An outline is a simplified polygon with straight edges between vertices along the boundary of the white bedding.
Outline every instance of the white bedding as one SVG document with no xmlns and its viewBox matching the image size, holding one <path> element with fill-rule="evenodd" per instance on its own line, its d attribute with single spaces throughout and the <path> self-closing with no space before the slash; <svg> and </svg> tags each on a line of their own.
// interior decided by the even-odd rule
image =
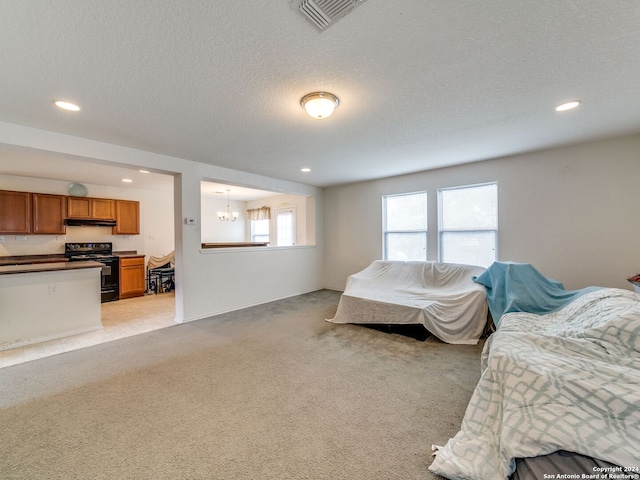
<svg viewBox="0 0 640 480">
<path fill-rule="evenodd" d="M 534 457 L 562 450 L 583 454 L 613 463 L 622 467 L 640 467 L 640 294 L 620 289 L 601 289 L 583 295 L 559 311 L 549 314 L 510 313 L 502 316 L 497 330 L 485 344 L 482 361 L 482 375 L 467 408 L 460 432 L 438 451 L 430 470 L 451 479 L 480 480 L 506 479 L 515 467 L 514 458 Z"/>
<path fill-rule="evenodd" d="M 455 344 L 476 344 L 485 329 L 488 312 L 485 287 L 472 281 L 472 277 L 482 274 L 486 269 L 476 266 L 431 262 L 379 261 L 374 262 L 365 269 L 349 277 L 334 318 L 327 321 L 335 323 L 378 324 L 423 324 L 427 330 L 445 342 Z"/>
</svg>

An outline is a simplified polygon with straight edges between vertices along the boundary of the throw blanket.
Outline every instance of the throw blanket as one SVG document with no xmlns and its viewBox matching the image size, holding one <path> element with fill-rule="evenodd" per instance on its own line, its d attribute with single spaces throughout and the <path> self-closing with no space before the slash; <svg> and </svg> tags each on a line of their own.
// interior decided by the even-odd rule
<svg viewBox="0 0 640 480">
<path fill-rule="evenodd" d="M 558 312 L 540 316 L 524 313 L 510 313 L 503 317 L 496 331 L 486 343 L 482 359 L 482 375 L 467 408 L 460 432 L 438 451 L 430 470 L 450 479 L 479 480 L 504 480 L 514 471 L 516 458 L 532 457 L 565 450 L 604 460 L 623 467 L 636 467 L 640 465 L 640 294 L 620 289 L 604 288 L 583 295 Z"/>
<path fill-rule="evenodd" d="M 503 315 L 510 312 L 526 312 L 538 314 L 543 314 L 557 311 L 581 295 L 597 289 L 599 287 L 589 287 L 581 290 L 567 291 L 560 282 L 545 277 L 531 265 L 511 262 L 495 262 L 482 274 L 472 279 L 485 286 L 487 290 L 487 298 L 489 309 L 496 326 Z"/>
</svg>

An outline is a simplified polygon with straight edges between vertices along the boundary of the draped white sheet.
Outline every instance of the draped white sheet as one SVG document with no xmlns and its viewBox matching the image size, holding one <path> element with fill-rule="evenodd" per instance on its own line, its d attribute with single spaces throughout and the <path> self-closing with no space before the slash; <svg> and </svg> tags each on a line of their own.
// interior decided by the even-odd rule
<svg viewBox="0 0 640 480">
<path fill-rule="evenodd" d="M 363 270 L 349 277 L 334 318 L 326 320 L 335 323 L 380 324 L 423 324 L 427 330 L 444 342 L 454 344 L 476 344 L 485 329 L 488 310 L 485 287 L 474 282 L 471 277 L 482 274 L 486 269 L 478 266 L 432 262 L 413 262 L 377 260 Z"/>
</svg>

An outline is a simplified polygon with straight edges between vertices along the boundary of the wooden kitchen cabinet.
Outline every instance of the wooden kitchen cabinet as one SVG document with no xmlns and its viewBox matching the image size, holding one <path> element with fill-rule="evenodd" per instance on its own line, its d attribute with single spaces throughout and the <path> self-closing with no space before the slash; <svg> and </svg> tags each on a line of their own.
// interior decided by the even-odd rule
<svg viewBox="0 0 640 480">
<path fill-rule="evenodd" d="M 27 192 L 20 192 L 0 190 L 0 234 L 27 234 L 31 233 L 31 194 Z"/>
<path fill-rule="evenodd" d="M 64 222 L 66 215 L 66 197 L 62 195 L 28 193 L 30 192 L 0 191 L 0 234 L 66 234 L 66 229 Z"/>
<path fill-rule="evenodd" d="M 144 295 L 146 283 L 145 280 L 145 255 L 133 256 L 120 257 L 119 276 L 120 276 L 119 285 L 119 298 L 123 299 L 142 296 Z"/>
<path fill-rule="evenodd" d="M 91 198 L 91 219 L 109 220 L 113 220 L 116 218 L 115 213 L 115 200 L 109 199 L 95 198 Z"/>
<path fill-rule="evenodd" d="M 83 219 L 115 220 L 115 205 L 116 201 L 112 199 L 95 198 L 85 197 L 67 197 L 67 208 L 68 218 Z"/>
<path fill-rule="evenodd" d="M 113 229 L 113 234 L 126 235 L 140 234 L 139 201 L 119 200 L 115 200 L 116 218 L 116 225 Z"/>
<path fill-rule="evenodd" d="M 68 218 L 79 218 L 86 219 L 91 218 L 91 203 L 90 198 L 80 197 L 67 197 L 67 210 Z"/>
<path fill-rule="evenodd" d="M 66 234 L 66 229 L 64 221 L 66 217 L 67 197 L 62 195 L 43 194 L 31 193 L 32 205 L 32 226 L 31 233 L 36 234 Z"/>
</svg>

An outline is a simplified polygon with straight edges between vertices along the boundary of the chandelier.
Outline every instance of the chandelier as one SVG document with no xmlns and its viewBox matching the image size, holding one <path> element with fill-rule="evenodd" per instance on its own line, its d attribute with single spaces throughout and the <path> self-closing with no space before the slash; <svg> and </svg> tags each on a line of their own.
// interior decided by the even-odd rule
<svg viewBox="0 0 640 480">
<path fill-rule="evenodd" d="M 226 190 L 228 197 L 226 211 L 224 212 L 217 211 L 218 216 L 219 221 L 236 221 L 238 217 L 238 212 L 231 212 L 229 201 L 229 195 L 230 189 L 226 189 Z"/>
</svg>

